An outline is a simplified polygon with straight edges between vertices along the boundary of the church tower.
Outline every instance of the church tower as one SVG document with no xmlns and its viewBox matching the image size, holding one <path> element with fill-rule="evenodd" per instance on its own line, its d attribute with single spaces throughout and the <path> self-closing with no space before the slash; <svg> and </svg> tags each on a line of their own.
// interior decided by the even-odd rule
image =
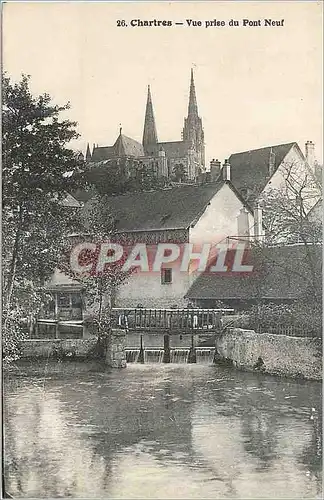
<svg viewBox="0 0 324 500">
<path fill-rule="evenodd" d="M 151 94 L 150 90 L 150 86 L 148 86 L 147 102 L 146 107 L 144 127 L 143 135 L 143 139 L 142 143 L 146 154 L 151 155 L 156 148 L 156 144 L 158 143 L 157 133 L 153 109 Z M 150 150 L 150 146 L 153 146 L 153 151 Z"/>
<path fill-rule="evenodd" d="M 195 87 L 194 79 L 193 70 L 191 70 L 191 77 L 189 98 L 188 111 L 188 115 L 184 121 L 184 125 L 182 137 L 183 137 L 183 141 L 188 142 L 189 146 L 195 153 L 195 162 L 197 166 L 197 169 L 204 171 L 205 167 L 205 154 L 204 137 L 204 133 L 202 125 L 202 121 L 198 114 L 198 110 Z"/>
</svg>

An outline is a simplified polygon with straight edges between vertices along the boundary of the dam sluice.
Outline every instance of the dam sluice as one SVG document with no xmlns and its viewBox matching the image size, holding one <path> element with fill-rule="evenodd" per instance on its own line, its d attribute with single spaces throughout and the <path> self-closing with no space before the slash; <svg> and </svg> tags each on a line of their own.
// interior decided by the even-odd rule
<svg viewBox="0 0 324 500">
<path fill-rule="evenodd" d="M 143 362 L 140 358 L 140 349 L 126 348 L 126 357 L 127 363 L 164 363 L 185 364 L 189 362 L 190 348 L 179 348 L 170 348 L 170 354 L 169 361 L 165 361 L 164 348 L 143 348 Z M 195 347 L 195 359 L 197 364 L 213 364 L 215 352 L 215 348 L 211 347 Z"/>
</svg>

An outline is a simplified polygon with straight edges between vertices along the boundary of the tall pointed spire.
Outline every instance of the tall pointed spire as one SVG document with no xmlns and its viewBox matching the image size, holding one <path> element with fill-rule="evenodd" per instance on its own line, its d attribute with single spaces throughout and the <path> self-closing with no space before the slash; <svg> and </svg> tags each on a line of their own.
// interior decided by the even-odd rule
<svg viewBox="0 0 324 500">
<path fill-rule="evenodd" d="M 142 144 L 146 152 L 148 150 L 150 145 L 155 145 L 158 141 L 154 115 L 151 94 L 149 84 L 148 89 L 146 109 L 143 135 L 143 139 Z"/>
<path fill-rule="evenodd" d="M 85 159 L 87 160 L 85 161 L 89 161 L 91 160 L 91 156 L 93 155 L 91 155 L 89 143 L 87 143 L 86 154 Z"/>
<path fill-rule="evenodd" d="M 184 125 L 182 135 L 183 141 L 189 146 L 192 156 L 194 165 L 193 170 L 194 168 L 193 176 L 197 177 L 199 169 L 204 170 L 205 166 L 204 132 L 202 125 L 202 121 L 198 114 L 198 110 L 195 87 L 193 69 L 191 69 L 191 75 L 189 99 L 188 110 L 188 115 L 184 120 Z"/>
<path fill-rule="evenodd" d="M 196 96 L 194 78 L 193 69 L 191 69 L 191 75 L 190 90 L 189 99 L 188 112 L 188 116 L 190 116 L 194 115 L 198 116 L 198 110 Z"/>
</svg>

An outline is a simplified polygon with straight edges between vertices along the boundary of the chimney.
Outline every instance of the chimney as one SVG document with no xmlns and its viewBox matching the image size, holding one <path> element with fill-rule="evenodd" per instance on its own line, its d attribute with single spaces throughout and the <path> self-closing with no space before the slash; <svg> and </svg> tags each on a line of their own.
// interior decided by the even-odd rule
<svg viewBox="0 0 324 500">
<path fill-rule="evenodd" d="M 210 177 L 211 181 L 215 181 L 219 176 L 221 171 L 221 162 L 217 159 L 212 159 L 210 162 Z"/>
<path fill-rule="evenodd" d="M 210 170 L 212 170 L 212 168 L 219 168 L 220 171 L 221 163 L 218 159 L 212 159 L 210 162 Z"/>
<path fill-rule="evenodd" d="M 231 169 L 230 164 L 228 159 L 226 159 L 223 165 L 222 171 L 223 175 L 223 179 L 226 181 L 230 181 L 231 179 Z"/>
<path fill-rule="evenodd" d="M 273 175 L 275 168 L 275 154 L 271 148 L 270 152 L 269 161 L 269 176 L 271 177 Z"/>
<path fill-rule="evenodd" d="M 263 235 L 262 218 L 262 210 L 261 205 L 257 204 L 254 209 L 254 236 L 257 241 L 260 241 Z"/>
<path fill-rule="evenodd" d="M 305 157 L 307 162 L 311 168 L 314 173 L 315 169 L 315 144 L 311 141 L 307 141 L 305 145 Z"/>
</svg>

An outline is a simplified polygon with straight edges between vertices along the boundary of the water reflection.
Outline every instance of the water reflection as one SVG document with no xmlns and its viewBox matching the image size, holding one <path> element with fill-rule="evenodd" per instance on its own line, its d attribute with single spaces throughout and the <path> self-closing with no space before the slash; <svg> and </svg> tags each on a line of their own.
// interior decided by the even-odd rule
<svg viewBox="0 0 324 500">
<path fill-rule="evenodd" d="M 48 368 L 45 380 L 43 373 L 29 377 L 12 377 L 5 382 L 5 473 L 7 490 L 12 496 L 29 497 L 140 498 L 312 498 L 320 494 L 321 472 L 321 387 L 319 383 L 287 381 L 260 374 L 239 373 L 226 368 L 191 365 L 132 365 L 120 372 L 81 372 L 75 363 L 68 371 L 52 373 Z M 313 407 L 317 418 L 311 419 Z"/>
</svg>

